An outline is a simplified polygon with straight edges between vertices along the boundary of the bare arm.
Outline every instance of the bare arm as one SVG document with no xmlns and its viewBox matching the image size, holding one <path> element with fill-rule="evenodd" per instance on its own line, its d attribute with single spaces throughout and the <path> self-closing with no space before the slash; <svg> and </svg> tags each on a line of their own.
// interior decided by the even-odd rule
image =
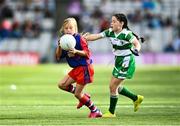
<svg viewBox="0 0 180 126">
<path fill-rule="evenodd" d="M 60 46 L 59 45 L 56 49 L 55 56 L 57 61 L 61 60 L 60 59 L 61 54 L 62 56 L 62 50 Z"/>
<path fill-rule="evenodd" d="M 141 46 L 138 40 L 135 38 L 132 43 L 133 43 L 134 47 L 134 49 L 130 49 L 130 50 L 135 56 L 139 56 L 139 52 L 141 48 Z"/>
<path fill-rule="evenodd" d="M 103 38 L 101 34 L 86 34 L 82 36 L 88 41 L 92 41 L 97 40 Z"/>
<path fill-rule="evenodd" d="M 70 49 L 68 52 L 68 56 L 71 57 L 75 56 L 75 54 L 82 56 L 87 56 L 86 52 L 84 51 L 74 49 Z M 55 56 L 57 61 L 59 61 L 62 54 L 62 50 L 60 46 L 59 45 L 56 49 Z"/>
<path fill-rule="evenodd" d="M 136 39 L 135 38 L 133 42 L 132 42 L 136 50 L 137 48 L 138 52 L 140 51 L 141 47 L 141 46 L 140 42 Z"/>
<path fill-rule="evenodd" d="M 78 50 L 74 48 L 72 49 L 70 49 L 68 53 L 69 56 L 71 57 L 75 56 L 75 54 L 85 57 L 87 56 L 87 53 L 86 52 L 82 50 Z"/>
<path fill-rule="evenodd" d="M 89 53 L 88 45 L 86 40 L 82 37 L 81 36 L 80 41 L 82 49 L 83 50 L 78 50 L 74 48 L 69 50 L 68 54 L 72 56 L 75 56 L 75 54 L 80 55 L 78 56 L 89 57 L 90 54 Z"/>
</svg>

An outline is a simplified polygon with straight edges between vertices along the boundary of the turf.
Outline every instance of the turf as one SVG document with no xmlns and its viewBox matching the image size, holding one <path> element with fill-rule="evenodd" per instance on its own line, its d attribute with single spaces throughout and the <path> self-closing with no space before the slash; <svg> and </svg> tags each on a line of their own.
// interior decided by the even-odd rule
<svg viewBox="0 0 180 126">
<path fill-rule="evenodd" d="M 145 98 L 138 112 L 133 112 L 133 105 L 131 100 L 122 96 L 119 97 L 118 104 L 116 111 L 117 118 L 105 118 L 91 119 L 87 118 L 89 111 L 85 106 L 79 110 L 76 109 L 77 100 L 70 94 L 60 90 L 57 87 L 58 81 L 63 78 L 69 67 L 66 65 L 58 64 L 60 65 L 48 65 L 26 66 L 0 66 L 0 125 L 79 125 L 109 125 L 107 126 L 114 125 L 180 125 L 180 67 L 156 66 L 146 66 L 137 68 L 134 78 L 130 80 L 126 80 L 124 84 L 127 88 L 136 93 L 144 95 Z M 105 66 L 95 66 L 95 79 L 93 84 L 88 85 L 85 91 L 90 93 L 94 102 L 103 112 L 107 112 L 109 101 L 109 88 L 108 84 L 111 76 L 112 66 L 103 65 Z M 13 90 L 10 86 L 15 85 L 17 89 Z"/>
</svg>

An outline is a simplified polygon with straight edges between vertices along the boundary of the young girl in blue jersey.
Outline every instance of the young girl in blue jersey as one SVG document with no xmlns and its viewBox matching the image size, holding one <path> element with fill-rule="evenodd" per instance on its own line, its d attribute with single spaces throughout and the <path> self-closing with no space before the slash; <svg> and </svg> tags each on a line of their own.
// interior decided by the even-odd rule
<svg viewBox="0 0 180 126">
<path fill-rule="evenodd" d="M 67 62 L 72 69 L 58 84 L 58 87 L 63 90 L 74 94 L 75 97 L 79 100 L 79 104 L 77 106 L 78 109 L 82 107 L 83 105 L 87 106 L 90 110 L 91 111 L 88 117 L 90 118 L 94 118 L 101 117 L 102 115 L 102 113 L 100 111 L 94 104 L 90 98 L 90 95 L 83 93 L 83 90 L 88 83 L 92 83 L 93 81 L 94 70 L 92 64 L 92 59 L 90 59 L 90 51 L 88 48 L 88 46 L 86 40 L 79 34 L 78 33 L 77 23 L 75 19 L 73 18 L 68 18 L 64 20 L 62 27 L 59 31 L 63 34 L 69 34 L 73 35 L 76 40 L 76 43 L 75 48 L 71 49 L 68 51 L 63 50 L 58 44 L 58 46 L 56 50 L 56 56 L 57 60 L 60 60 L 60 58 L 66 58 Z M 76 86 L 73 85 L 73 83 L 76 83 Z M 60 42 L 61 41 L 57 42 L 60 43 Z"/>
<path fill-rule="evenodd" d="M 118 94 L 119 94 L 123 95 L 133 100 L 134 105 L 134 109 L 135 113 L 138 110 L 139 106 L 143 100 L 144 97 L 140 95 L 137 95 L 131 92 L 126 88 L 122 86 L 123 81 L 126 79 L 130 79 L 132 78 L 135 71 L 135 60 L 133 54 L 137 56 L 139 55 L 139 52 L 141 48 L 141 46 L 138 40 L 140 39 L 143 40 L 143 38 L 140 38 L 131 31 L 129 30 L 128 26 L 128 22 L 126 16 L 123 14 L 114 14 L 112 17 L 111 26 L 112 27 L 98 34 L 85 34 L 84 37 L 87 41 L 91 41 L 99 39 L 104 37 L 108 37 L 109 38 L 113 48 L 113 53 L 115 56 L 115 63 L 114 68 L 112 73 L 112 77 L 109 85 L 110 91 L 110 104 L 109 109 L 107 113 L 103 114 L 103 117 L 116 117 L 115 112 L 116 106 L 118 99 Z"/>
</svg>

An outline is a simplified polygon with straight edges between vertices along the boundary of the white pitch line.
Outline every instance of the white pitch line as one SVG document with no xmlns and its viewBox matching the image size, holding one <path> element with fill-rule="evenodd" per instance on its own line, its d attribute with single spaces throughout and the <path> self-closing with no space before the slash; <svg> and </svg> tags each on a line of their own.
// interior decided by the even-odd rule
<svg viewBox="0 0 180 126">
<path fill-rule="evenodd" d="M 71 107 L 76 105 L 0 105 L 0 107 L 8 107 L 10 108 L 13 107 L 11 108 L 16 107 L 61 107 L 62 109 L 62 107 L 66 108 Z M 141 108 L 180 108 L 180 106 L 168 105 L 141 105 Z M 133 108 L 133 105 L 118 105 L 117 108 Z M 97 105 L 100 107 L 110 107 L 107 105 Z"/>
</svg>

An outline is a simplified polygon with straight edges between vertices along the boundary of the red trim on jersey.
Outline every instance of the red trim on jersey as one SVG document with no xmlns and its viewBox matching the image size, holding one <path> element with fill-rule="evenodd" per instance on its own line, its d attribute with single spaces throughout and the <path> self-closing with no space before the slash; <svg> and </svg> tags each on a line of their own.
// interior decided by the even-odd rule
<svg viewBox="0 0 180 126">
<path fill-rule="evenodd" d="M 80 43 L 83 51 L 86 53 L 88 59 L 89 57 L 90 59 L 90 51 L 88 47 L 87 41 L 82 37 L 80 37 Z"/>
</svg>

